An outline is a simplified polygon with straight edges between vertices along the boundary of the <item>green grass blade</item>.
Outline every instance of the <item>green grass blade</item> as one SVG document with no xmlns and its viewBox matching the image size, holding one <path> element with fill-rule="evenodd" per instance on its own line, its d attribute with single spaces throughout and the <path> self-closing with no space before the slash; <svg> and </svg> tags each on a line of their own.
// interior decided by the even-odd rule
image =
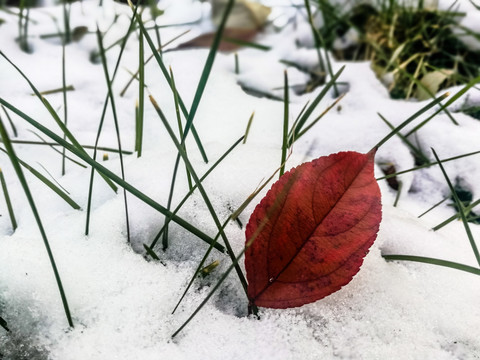
<svg viewBox="0 0 480 360">
<path fill-rule="evenodd" d="M 188 324 L 198 313 L 214 294 L 228 276 L 235 266 L 238 266 L 239 261 L 245 253 L 246 249 L 245 247 L 239 254 L 221 277 L 217 283 L 212 289 L 206 297 L 200 304 L 197 308 L 187 319 L 172 335 L 172 339 L 179 334 Z"/>
<path fill-rule="evenodd" d="M 138 119 L 138 127 L 136 132 L 137 136 L 137 157 L 141 157 L 142 153 L 143 137 L 144 111 L 144 104 L 145 82 L 144 55 L 144 39 L 143 34 L 144 33 L 140 32 L 139 37 L 139 96 Z"/>
<path fill-rule="evenodd" d="M 11 202 L 6 182 L 3 173 L 2 169 L 0 167 L 0 181 L 8 211 L 13 231 L 15 231 L 17 227 L 17 224 L 15 216 Z"/>
<path fill-rule="evenodd" d="M 480 269 L 475 268 L 470 266 L 454 262 L 438 259 L 426 257 L 407 255 L 383 255 L 382 253 L 382 257 L 388 261 L 393 261 L 397 260 L 402 261 L 411 261 L 441 266 L 459 270 L 471 273 L 476 275 L 480 275 Z"/>
<path fill-rule="evenodd" d="M 39 137 L 42 141 L 17 140 L 11 140 L 12 144 L 17 144 L 38 145 L 44 145 L 49 146 L 54 148 L 56 146 L 61 146 L 61 145 L 53 142 L 49 142 L 42 139 L 39 135 L 34 133 L 37 137 Z M 114 153 L 118 153 L 118 149 L 107 147 L 98 146 L 96 150 Z M 80 145 L 85 149 L 94 149 L 95 147 L 96 146 L 90 145 Z M 121 150 L 124 155 L 131 155 L 134 153 L 131 151 L 125 150 Z M 85 166 L 79 163 L 77 164 L 81 166 L 85 168 Z"/>
<path fill-rule="evenodd" d="M 441 223 L 432 228 L 432 230 L 436 231 L 440 229 L 448 224 L 453 221 L 459 218 L 461 216 L 457 213 Z M 469 205 L 465 207 L 464 206 L 464 211 L 467 212 L 469 212 L 478 205 L 480 204 L 480 199 L 477 199 L 477 200 L 473 202 Z"/>
<path fill-rule="evenodd" d="M 403 186 L 403 182 L 399 181 L 398 184 L 398 188 L 397 192 L 393 205 L 393 207 L 396 207 L 400 198 L 401 193 Z"/>
<path fill-rule="evenodd" d="M 167 210 L 169 210 L 170 212 L 176 181 L 177 171 L 180 161 L 181 157 L 177 156 L 174 167 L 174 170 L 172 176 L 170 188 L 169 195 L 167 202 Z M 163 236 L 162 235 L 162 240 L 163 250 L 166 251 L 168 247 L 168 227 L 169 219 L 165 217 Z"/>
<path fill-rule="evenodd" d="M 427 213 L 431 211 L 449 199 L 449 197 L 447 197 L 443 199 L 435 204 L 424 212 L 417 217 L 420 218 L 427 214 Z"/>
<path fill-rule="evenodd" d="M 10 125 L 11 126 L 14 137 L 17 137 L 18 135 L 17 129 L 16 128 L 10 116 L 6 110 L 2 105 L 1 107 L 5 114 Z"/>
<path fill-rule="evenodd" d="M 17 161 L 48 187 L 58 195 L 65 201 L 74 209 L 79 210 L 80 206 L 72 199 L 70 197 L 66 192 L 61 189 L 47 178 L 35 169 L 28 164 L 17 157 Z M 8 154 L 6 150 L 0 148 L 0 152 L 1 151 Z"/>
<path fill-rule="evenodd" d="M 35 136 L 40 139 L 41 142 L 26 141 L 18 140 L 11 140 L 12 144 L 26 144 L 30 145 L 35 144 L 33 145 L 39 144 L 48 146 L 54 151 L 61 155 L 65 153 L 61 151 L 57 149 L 56 149 L 54 145 L 59 145 L 57 144 L 49 143 L 45 140 L 39 135 L 33 131 L 29 131 Z M 85 165 L 79 162 L 65 154 L 65 158 L 79 166 L 84 168 L 88 168 Z"/>
<path fill-rule="evenodd" d="M 293 123 L 288 135 L 289 139 L 292 136 L 293 132 L 298 125 L 299 120 L 300 120 L 305 112 L 310 102 L 310 100 L 308 100 L 302 108 L 298 115 Z"/>
<path fill-rule="evenodd" d="M 68 117 L 68 105 L 67 101 L 66 80 L 66 74 L 65 51 L 65 42 L 70 42 L 70 34 L 69 23 L 66 12 L 66 0 L 64 0 L 64 14 L 65 22 L 66 30 L 65 28 L 66 34 L 65 41 L 62 41 L 62 85 L 63 89 L 62 90 L 63 99 L 64 107 L 63 105 L 64 111 L 64 124 L 67 129 Z M 62 166 L 61 164 L 62 172 L 62 176 L 65 175 L 66 169 L 66 165 L 65 150 L 63 147 L 62 152 Z M 64 133 L 64 139 L 66 139 L 66 135 Z M 67 32 L 68 29 L 68 34 Z"/>
<path fill-rule="evenodd" d="M 330 57 L 327 49 L 325 41 L 322 35 L 318 29 L 314 25 L 313 17 L 311 13 L 309 0 L 305 0 L 306 10 L 307 8 L 308 19 L 313 35 L 315 39 L 315 44 L 319 60 L 319 64 L 321 65 L 321 69 L 326 72 L 327 70 L 330 77 L 334 77 L 333 72 L 331 65 Z M 327 22 L 328 18 L 325 17 L 324 12 L 324 2 L 320 0 L 319 4 L 322 9 L 322 13 L 324 22 Z M 337 97 L 339 96 L 339 93 L 336 82 L 333 83 L 334 96 Z M 323 65 L 323 60 L 321 56 L 320 47 L 324 49 L 325 58 L 326 62 L 326 67 L 324 63 Z"/>
<path fill-rule="evenodd" d="M 248 135 L 253 121 L 255 113 L 255 111 L 253 111 L 248 121 L 247 125 L 243 139 L 243 144 L 245 144 L 247 140 Z"/>
<path fill-rule="evenodd" d="M 43 96 L 57 93 L 66 91 L 66 92 L 70 91 L 74 91 L 75 89 L 73 85 L 70 85 L 66 86 L 61 86 L 63 87 L 48 90 L 42 91 L 39 93 Z M 37 94 L 33 93 L 30 95 L 34 96 Z"/>
<path fill-rule="evenodd" d="M 324 71 L 326 70 L 326 67 L 322 57 L 321 54 L 320 50 L 321 44 L 318 31 L 316 31 L 312 14 L 309 0 L 304 0 L 305 10 L 306 8 L 307 14 L 307 20 L 310 26 L 311 30 L 314 40 L 314 42 L 317 53 L 319 65 L 321 70 Z"/>
<path fill-rule="evenodd" d="M 430 167 L 438 164 L 438 162 L 430 162 L 432 163 L 422 165 L 420 166 L 390 174 L 380 177 L 376 179 L 377 181 L 387 179 L 403 174 L 419 170 L 421 169 Z M 478 154 L 480 154 L 480 151 L 477 151 L 469 153 L 460 155 L 449 158 L 443 159 L 440 161 L 443 163 L 456 160 L 461 158 L 470 156 Z"/>
<path fill-rule="evenodd" d="M 433 100 L 425 106 L 411 116 L 397 127 L 393 130 L 378 143 L 373 147 L 373 149 L 377 149 L 380 147 L 392 137 L 396 135 L 402 129 L 421 115 L 436 105 L 444 99 L 450 94 L 446 93 L 441 96 Z M 409 135 L 404 135 L 407 136 Z"/>
<path fill-rule="evenodd" d="M 122 44 L 121 42 L 120 50 L 112 77 L 112 83 L 116 76 L 120 63 L 121 59 L 123 55 L 126 44 L 130 35 L 133 31 L 136 19 L 137 7 L 135 7 L 132 18 L 131 18 L 129 27 L 126 34 L 123 37 Z M 90 175 L 88 196 L 87 201 L 86 221 L 85 226 L 85 235 L 89 235 L 92 201 L 93 191 L 93 187 L 95 172 L 93 167 L 92 167 Z M 98 146 L 104 122 L 109 101 L 109 92 L 107 92 L 104 103 L 100 119 L 94 146 L 93 160 L 96 160 L 98 151 L 99 150 Z"/>
<path fill-rule="evenodd" d="M 67 0 L 63 0 L 63 8 L 64 28 L 64 42 L 63 40 L 64 45 L 69 43 L 71 42 L 71 38 L 70 17 L 70 3 L 67 2 Z"/>
<path fill-rule="evenodd" d="M 234 69 L 235 74 L 239 75 L 238 74 L 240 73 L 239 60 L 238 54 L 236 51 L 234 54 L 234 60 L 235 68 L 234 66 L 235 71 Z"/>
<path fill-rule="evenodd" d="M 0 97 L 0 104 L 2 104 L 44 134 L 90 165 L 96 170 L 123 188 L 143 202 L 164 215 L 171 217 L 173 221 L 191 233 L 207 243 L 210 244 L 213 240 L 212 238 L 182 218 L 167 211 L 165 207 L 164 207 L 124 180 L 119 176 L 91 158 L 89 155 L 64 140 L 56 134 Z M 221 244 L 216 244 L 215 248 L 221 252 L 225 252 L 225 248 Z"/>
<path fill-rule="evenodd" d="M 307 126 L 301 131 L 300 131 L 295 139 L 296 142 L 299 138 L 300 138 L 307 132 L 320 120 L 334 107 L 340 102 L 346 94 L 345 92 L 344 94 L 342 94 L 330 105 L 315 119 Z"/>
<path fill-rule="evenodd" d="M 288 143 L 289 147 L 294 143 L 306 122 L 320 101 L 324 98 L 327 93 L 344 70 L 345 66 L 341 66 L 343 67 L 332 77 L 328 83 L 326 83 L 320 92 L 314 100 L 303 113 L 303 114 L 298 120 L 295 125 L 291 130 Z"/>
<path fill-rule="evenodd" d="M 424 155 L 420 149 L 415 146 L 404 136 L 399 132 L 396 132 L 397 135 L 414 154 L 420 161 L 422 165 L 425 164 L 429 164 L 430 160 Z M 382 114 L 378 113 L 377 114 L 385 123 L 392 131 L 396 129 L 395 128 Z"/>
<path fill-rule="evenodd" d="M 132 75 L 131 77 L 123 89 L 120 93 L 120 97 L 123 97 L 131 84 L 138 76 L 140 71 L 139 69 L 134 73 L 130 75 Z M 156 51 L 159 52 L 165 47 L 176 40 L 191 31 L 187 30 L 185 31 L 179 35 L 173 38 L 164 44 L 163 43 L 162 47 L 157 49 Z M 153 60 L 154 56 L 152 53 L 147 59 L 144 63 L 144 67 L 152 58 Z"/>
<path fill-rule="evenodd" d="M 170 74 L 172 89 L 174 100 L 175 105 L 177 122 L 179 129 L 179 135 L 182 139 L 184 134 L 183 130 L 180 115 L 178 99 L 178 94 L 175 83 L 173 72 L 170 66 Z M 180 156 L 177 156 L 172 177 L 168 200 L 167 201 L 167 209 L 170 210 L 172 203 L 175 187 L 177 174 L 177 170 L 180 162 Z M 169 220 L 167 217 L 165 220 L 162 241 L 164 252 L 168 247 L 168 226 Z M 190 190 L 192 187 L 191 173 L 186 165 L 186 171 Z M 182 146 L 186 155 L 186 146 L 184 142 Z"/>
<path fill-rule="evenodd" d="M 194 97 L 187 119 L 182 140 L 183 144 L 192 124 L 194 119 L 203 94 L 215 59 L 218 48 L 222 39 L 223 34 L 227 20 L 235 2 L 235 0 L 229 0 L 227 4 L 219 26 L 215 35 L 200 78 Z"/>
<path fill-rule="evenodd" d="M 150 256 L 155 260 L 160 260 L 160 259 L 154 251 L 149 247 L 145 244 L 143 244 L 144 249 L 145 249 L 147 254 Z"/>
<path fill-rule="evenodd" d="M 112 89 L 112 83 L 109 75 L 108 68 L 106 60 L 102 37 L 99 29 L 97 25 L 97 39 L 99 47 L 101 59 L 107 85 L 113 116 L 118 147 L 122 180 L 125 180 L 125 171 L 122 150 L 121 140 L 116 109 L 115 102 Z M 126 221 L 126 225 L 127 241 L 130 242 L 130 229 L 128 207 L 127 197 L 127 193 L 125 188 L 123 192 L 124 198 L 125 215 Z"/>
<path fill-rule="evenodd" d="M 181 139 L 183 136 L 183 130 L 180 111 L 179 107 L 179 103 L 178 99 L 179 99 L 177 90 L 173 73 L 171 66 L 170 69 L 170 74 L 172 82 L 172 85 L 174 97 L 175 110 L 178 126 L 179 133 Z M 186 168 L 187 180 L 189 185 L 189 189 L 192 189 L 192 182 L 191 175 L 188 169 L 189 168 Z M 186 145 L 184 143 L 184 150 L 187 151 L 186 149 Z"/>
<path fill-rule="evenodd" d="M 204 255 L 202 259 L 198 265 L 193 275 L 183 293 L 174 308 L 172 312 L 173 315 L 177 309 L 193 284 L 196 278 L 200 273 L 203 266 L 211 252 L 213 248 L 214 243 L 212 243 L 207 250 Z M 222 226 L 222 231 L 223 231 L 232 218 L 230 216 L 224 223 Z M 220 235 L 220 231 L 214 239 L 214 241 L 217 241 Z"/>
<path fill-rule="evenodd" d="M 455 202 L 459 210 L 460 215 L 467 235 L 478 264 L 480 265 L 480 254 L 472 234 L 466 217 L 463 203 L 460 200 L 443 166 L 434 149 L 432 148 L 433 155 L 434 155 L 449 187 Z"/>
<path fill-rule="evenodd" d="M 285 167 L 286 157 L 288 146 L 288 140 L 289 106 L 289 95 L 288 74 L 286 70 L 284 72 L 284 115 L 283 128 L 282 147 L 280 168 L 279 175 L 280 178 L 285 172 Z"/>
<path fill-rule="evenodd" d="M 73 323 L 68 304 L 61 280 L 47 237 L 32 195 L 14 150 L 2 121 L 0 121 L 0 133 L 13 166 L 21 183 L 36 221 L 43 240 L 58 287 L 69 326 L 73 328 Z"/>
</svg>

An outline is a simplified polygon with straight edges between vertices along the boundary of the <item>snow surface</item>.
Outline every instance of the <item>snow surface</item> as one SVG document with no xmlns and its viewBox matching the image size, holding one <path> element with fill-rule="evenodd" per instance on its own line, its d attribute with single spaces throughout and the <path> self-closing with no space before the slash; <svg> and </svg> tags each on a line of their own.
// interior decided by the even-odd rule
<svg viewBox="0 0 480 360">
<path fill-rule="evenodd" d="M 175 314 L 170 314 L 208 246 L 178 226 L 171 226 L 169 251 L 156 251 L 163 262 L 145 260 L 142 243 L 149 243 L 163 224 L 163 216 L 131 195 L 129 199 L 132 245 L 127 243 L 122 193 L 115 195 L 99 177 L 95 181 L 91 232 L 84 236 L 85 211 L 74 210 L 30 174 L 26 174 L 52 247 L 76 326 L 69 329 L 45 249 L 22 189 L 7 156 L 0 153 L 0 164 L 8 184 L 19 226 L 13 233 L 3 197 L 0 203 L 0 315 L 8 321 L 9 333 L 0 328 L 0 351 L 4 359 L 313 359 L 480 359 L 480 283 L 475 275 L 437 266 L 407 262 L 386 262 L 380 254 L 407 254 L 435 257 L 478 267 L 461 221 L 456 221 L 436 232 L 430 229 L 455 213 L 447 201 L 420 219 L 416 217 L 450 193 L 438 166 L 402 175 L 403 189 L 397 208 L 392 206 L 396 193 L 381 179 L 383 218 L 377 240 L 366 257 L 360 272 L 341 290 L 317 302 L 288 310 L 260 309 L 260 320 L 246 316 L 246 298 L 234 273 L 178 337 L 170 337 L 194 311 L 229 265 L 229 258 L 214 251 L 209 260 L 220 260 L 220 266 L 207 279 L 198 279 Z M 298 26 L 262 35 L 258 42 L 272 46 L 270 53 L 249 49 L 239 50 L 240 74 L 235 76 L 233 54 L 218 54 L 207 88 L 194 122 L 211 162 L 205 165 L 191 137 L 186 141 L 191 160 L 200 175 L 243 134 L 252 111 L 256 111 L 247 143 L 236 148 L 203 183 L 222 222 L 279 166 L 284 103 L 245 94 L 237 81 L 280 96 L 285 66 L 280 59 L 316 66 L 316 51 L 308 48 L 296 49 L 296 40 L 312 39 L 303 17 L 297 14 Z M 390 131 L 376 113 L 380 113 L 396 126 L 428 102 L 392 100 L 367 63 L 333 63 L 334 72 L 346 65 L 340 80 L 348 84 L 347 96 L 295 145 L 287 168 L 335 152 L 349 150 L 366 152 Z M 76 89 L 68 94 L 68 127 L 82 144 L 93 144 L 107 91 L 101 65 L 89 62 L 90 53 L 97 49 L 95 34 L 88 34 L 80 41 L 66 46 L 66 79 Z M 32 9 L 30 30 L 33 54 L 22 53 L 15 42 L 18 18 L 2 12 L 0 48 L 41 91 L 61 87 L 61 46 L 58 39 L 42 39 L 37 36 L 58 31 L 51 15 L 62 21 L 62 7 Z M 167 202 L 176 151 L 152 106 L 147 100 L 143 156 L 125 156 L 126 179 L 161 204 Z M 454 111 L 457 127 L 444 115 L 438 115 L 412 138 L 432 160 L 431 147 L 443 158 L 479 150 L 480 121 Z M 61 176 L 61 157 L 45 146 L 15 145 L 17 155 L 47 176 L 46 168 L 85 210 L 90 170 L 67 162 L 67 175 Z M 72 4 L 72 26 L 107 29 L 117 12 L 118 18 L 103 40 L 107 46 L 126 33 L 130 12 L 129 7 L 104 0 L 102 9 L 93 1 Z M 54 131 L 62 134 L 27 84 L 9 63 L 0 59 L 0 96 Z M 210 27 L 207 5 L 187 0 L 160 1 L 160 8 L 167 10 L 158 22 L 168 24 L 201 20 L 197 25 L 162 28 L 161 35 L 164 42 L 193 27 L 194 31 L 172 44 L 171 48 Z M 208 50 L 198 49 L 166 52 L 163 61 L 172 66 L 179 92 L 187 105 L 191 103 Z M 480 198 L 480 168 L 478 155 L 444 164 L 451 179 L 469 189 L 475 199 Z M 116 96 L 123 148 L 134 148 L 134 110 L 139 86 L 134 82 L 123 98 Z M 381 147 L 376 156 L 376 176 L 382 176 L 380 165 L 392 162 L 398 171 L 415 166 L 411 152 L 397 136 Z M 174 99 L 154 60 L 145 68 L 148 88 L 175 127 Z M 215 225 L 199 194 L 195 193 L 178 214 L 210 235 L 216 234 Z M 134 35 L 128 43 L 113 89 L 117 95 L 138 65 L 138 42 Z M 100 141 L 101 145 L 116 147 L 115 129 L 109 109 Z M 291 123 L 307 101 L 314 99 L 320 88 L 299 97 L 291 92 Z M 244 230 L 232 222 L 225 231 L 237 253 L 244 245 Z M 20 139 L 37 140 L 30 125 L 12 114 Z M 459 110 L 462 104 L 479 104 L 480 94 L 472 89 L 451 108 Z M 177 203 L 188 189 L 184 171 L 179 175 L 173 204 Z M 54 108 L 63 116 L 62 94 L 47 95 Z M 291 84 L 306 82 L 305 74 L 288 67 Z M 318 115 L 334 101 L 332 92 L 319 104 L 312 116 Z M 266 189 L 243 212 L 240 218 L 244 225 Z M 119 51 L 117 46 L 106 53 L 111 74 Z M 119 173 L 118 156 L 110 153 L 110 160 L 102 164 Z M 480 226 L 470 224 L 473 236 L 480 239 Z M 469 1 L 459 2 L 468 8 Z"/>
</svg>

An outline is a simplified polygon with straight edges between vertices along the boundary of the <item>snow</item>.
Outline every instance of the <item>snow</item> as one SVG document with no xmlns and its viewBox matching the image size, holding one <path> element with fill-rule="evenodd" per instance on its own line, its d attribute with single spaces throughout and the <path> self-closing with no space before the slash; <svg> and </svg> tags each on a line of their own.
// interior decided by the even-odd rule
<svg viewBox="0 0 480 360">
<path fill-rule="evenodd" d="M 4 359 L 241 359 L 480 359 L 479 306 L 480 284 L 473 274 L 436 266 L 407 262 L 386 262 L 380 254 L 407 254 L 434 257 L 476 266 L 476 262 L 462 223 L 458 220 L 435 232 L 430 229 L 455 213 L 447 201 L 421 218 L 416 217 L 450 194 L 438 166 L 401 175 L 403 190 L 397 207 L 393 207 L 396 193 L 381 179 L 383 218 L 377 240 L 366 257 L 360 272 L 342 290 L 314 303 L 288 310 L 260 309 L 260 320 L 247 316 L 246 298 L 234 272 L 195 318 L 175 339 L 170 337 L 194 311 L 231 263 L 229 257 L 214 251 L 206 263 L 219 259 L 220 265 L 209 277 L 197 280 L 175 314 L 171 314 L 208 245 L 175 224 L 171 226 L 169 251 L 156 250 L 162 261 L 145 261 L 142 244 L 150 242 L 163 224 L 163 216 L 129 194 L 131 245 L 127 243 L 122 193 L 115 194 L 97 175 L 94 188 L 91 231 L 87 237 L 84 233 L 90 171 L 67 162 L 67 175 L 61 176 L 61 158 L 46 146 L 14 145 L 18 156 L 47 176 L 40 163 L 67 189 L 83 211 L 74 210 L 26 171 L 65 289 L 76 327 L 69 329 L 42 239 L 8 157 L 0 153 L 0 165 L 8 185 L 19 227 L 13 233 L 3 196 L 0 203 L 0 315 L 8 322 L 11 332 L 0 331 L 0 352 Z M 252 111 L 256 112 L 246 144 L 239 145 L 203 183 L 221 222 L 279 167 L 284 103 L 245 94 L 236 81 L 281 97 L 285 65 L 279 59 L 294 61 L 312 68 L 316 63 L 316 50 L 304 48 L 296 51 L 296 39 L 308 44 L 308 28 L 299 16 L 299 27 L 262 35 L 260 42 L 273 47 L 270 53 L 248 48 L 238 52 L 241 74 L 234 75 L 234 54 L 218 54 L 194 123 L 211 162 L 205 165 L 191 136 L 187 142 L 188 154 L 197 172 L 202 175 L 244 132 Z M 330 153 L 348 150 L 367 152 L 390 131 L 377 114 L 398 125 L 429 102 L 392 100 L 367 63 L 332 63 L 334 73 L 346 65 L 340 79 L 349 85 L 346 96 L 315 127 L 295 143 L 287 168 Z M 97 48 L 95 34 L 88 34 L 80 41 L 66 46 L 67 82 L 76 88 L 68 94 L 68 127 L 82 144 L 93 144 L 107 91 L 101 65 L 89 62 L 90 52 Z M 41 91 L 61 87 L 61 47 L 58 40 L 41 39 L 36 35 L 57 32 L 50 13 L 62 20 L 60 7 L 32 9 L 31 13 L 32 55 L 21 52 L 16 43 L 17 17 L 3 13 L 1 49 Z M 167 203 L 176 151 L 153 107 L 146 101 L 143 157 L 125 156 L 126 180 L 162 205 Z M 444 158 L 478 150 L 479 121 L 461 113 L 452 112 L 459 125 L 440 113 L 412 138 L 432 160 L 431 146 Z M 10 64 L 0 59 L 0 96 L 60 135 L 60 130 L 26 83 Z M 106 47 L 127 32 L 129 7 L 105 0 L 103 9 L 91 0 L 72 4 L 72 24 L 105 29 L 112 23 L 114 11 L 121 15 L 104 39 Z M 173 69 L 177 87 L 186 105 L 191 104 L 208 51 L 198 49 L 166 52 L 163 61 Z M 166 13 L 157 20 L 168 24 L 204 19 L 196 25 L 162 28 L 163 42 L 194 26 L 194 33 L 209 28 L 208 7 L 188 0 L 159 2 Z M 123 97 L 115 96 L 124 150 L 134 148 L 134 111 L 139 86 L 134 82 Z M 469 189 L 477 200 L 480 196 L 478 155 L 443 164 L 451 179 Z M 175 109 L 172 95 L 154 60 L 146 66 L 148 92 L 155 98 L 176 130 Z M 396 136 L 380 148 L 376 157 L 376 176 L 383 176 L 380 165 L 392 162 L 398 172 L 415 166 L 408 147 Z M 217 229 L 201 197 L 196 191 L 178 214 L 213 237 Z M 121 91 L 138 65 L 138 43 L 134 34 L 128 44 L 114 84 L 115 95 Z M 318 88 L 312 93 L 298 96 L 291 92 L 290 119 L 291 124 L 308 99 L 312 101 L 322 88 Z M 244 229 L 231 222 L 225 230 L 237 254 L 244 246 Z M 100 142 L 102 146 L 116 147 L 115 129 L 109 108 Z M 30 125 L 12 114 L 20 139 L 37 140 Z M 189 188 L 181 165 L 173 203 L 178 203 Z M 451 106 L 457 112 L 463 103 L 478 104 L 480 95 L 474 88 Z M 311 118 L 323 112 L 334 100 L 332 91 L 320 102 Z M 64 109 L 61 93 L 47 97 L 62 118 Z M 239 218 L 244 225 L 268 187 L 243 212 Z M 306 82 L 305 74 L 288 67 L 290 84 Z M 110 154 L 110 161 L 101 163 L 119 174 L 118 156 Z M 119 47 L 106 52 L 111 75 Z M 475 239 L 480 239 L 480 226 L 469 224 Z M 437 109 L 433 109 L 404 131 L 406 132 Z M 173 43 L 170 48 L 194 36 L 189 34 Z M 469 9 L 469 1 L 459 3 Z"/>
</svg>

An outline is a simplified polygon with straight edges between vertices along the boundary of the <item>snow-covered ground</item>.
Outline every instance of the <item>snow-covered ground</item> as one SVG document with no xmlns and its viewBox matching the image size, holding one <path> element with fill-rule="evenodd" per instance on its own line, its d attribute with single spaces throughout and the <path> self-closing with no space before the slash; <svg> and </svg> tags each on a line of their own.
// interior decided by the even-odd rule
<svg viewBox="0 0 480 360">
<path fill-rule="evenodd" d="M 260 320 L 247 316 L 247 302 L 238 278 L 233 272 L 209 302 L 176 338 L 170 338 L 202 301 L 231 263 L 226 255 L 213 251 L 207 264 L 218 259 L 221 265 L 205 279 L 198 279 L 175 314 L 171 314 L 208 245 L 175 224 L 170 229 L 170 246 L 166 252 L 156 250 L 162 261 L 145 261 L 143 243 L 150 243 L 163 224 L 164 216 L 129 194 L 131 244 L 127 244 L 122 192 L 115 194 L 97 175 L 95 184 L 90 235 L 84 235 L 90 171 L 67 161 L 67 175 L 61 176 L 61 156 L 45 145 L 14 145 L 18 156 L 49 178 L 51 174 L 84 210 L 75 210 L 29 173 L 25 172 L 53 250 L 76 327 L 69 329 L 45 247 L 25 196 L 8 157 L 0 152 L 0 165 L 7 182 L 19 226 L 13 233 L 3 194 L 0 199 L 0 315 L 9 323 L 10 333 L 0 329 L 0 358 L 5 359 L 336 359 L 480 359 L 480 281 L 475 275 L 447 268 L 409 262 L 386 262 L 380 254 L 408 254 L 444 259 L 478 267 L 462 222 L 455 221 L 435 232 L 430 229 L 455 213 L 449 200 L 421 218 L 416 217 L 450 194 L 438 166 L 402 175 L 403 189 L 397 207 L 393 207 L 396 194 L 383 179 L 378 182 L 382 193 L 383 217 L 378 237 L 355 278 L 338 292 L 314 303 L 287 310 L 260 309 Z M 203 183 L 222 222 L 280 165 L 283 119 L 283 102 L 246 95 L 237 82 L 282 96 L 283 76 L 285 66 L 280 59 L 313 65 L 318 57 L 314 49 L 297 48 L 296 42 L 311 42 L 309 28 L 298 15 L 299 26 L 261 35 L 257 41 L 273 48 L 268 52 L 251 49 L 238 50 L 240 75 L 234 73 L 234 54 L 219 52 L 194 123 L 211 162 L 205 165 L 191 136 L 187 142 L 190 159 L 200 175 L 243 134 L 252 111 L 256 111 L 246 144 L 239 145 Z M 349 85 L 345 98 L 296 143 L 287 164 L 288 168 L 324 155 L 347 150 L 366 152 L 390 131 L 377 112 L 396 126 L 428 103 L 424 102 L 392 100 L 367 63 L 333 63 L 334 72 L 346 65 L 340 80 Z M 68 92 L 68 127 L 82 144 L 93 145 L 107 91 L 102 65 L 90 63 L 90 53 L 98 48 L 94 32 L 66 46 L 66 82 L 76 90 Z M 16 42 L 18 18 L 1 11 L 0 48 L 29 78 L 40 91 L 62 87 L 62 47 L 58 39 L 42 39 L 38 35 L 58 32 L 53 16 L 62 24 L 62 7 L 32 9 L 30 30 L 33 54 L 21 52 Z M 146 101 L 143 156 L 125 156 L 126 180 L 161 204 L 167 203 L 176 150 L 150 102 Z M 411 139 L 432 159 L 431 146 L 443 158 L 480 150 L 480 121 L 459 112 L 452 112 L 459 126 L 440 113 Z M 132 84 L 124 97 L 117 96 L 138 66 L 138 42 L 135 34 L 127 44 L 114 86 L 114 90 L 123 148 L 129 150 L 134 148 L 137 83 Z M 98 24 L 103 31 L 112 24 L 115 12 L 120 15 L 104 39 L 106 47 L 125 34 L 131 12 L 127 6 L 104 0 L 101 9 L 95 0 L 72 4 L 71 27 L 86 26 L 93 32 Z M 60 130 L 16 70 L 5 59 L 0 59 L 0 96 L 60 135 Z M 162 41 L 168 41 L 188 29 L 194 30 L 170 45 L 170 49 L 210 28 L 207 5 L 187 0 L 161 1 L 159 7 L 167 11 L 158 19 L 161 25 L 205 19 L 196 25 L 161 28 Z M 172 66 L 178 90 L 188 108 L 209 50 L 197 49 L 165 52 L 164 62 Z M 480 198 L 480 164 L 478 155 L 443 164 L 451 180 L 472 192 L 474 200 Z M 146 66 L 146 86 L 176 129 L 174 98 L 154 60 Z M 415 166 L 409 148 L 396 136 L 380 148 L 376 157 L 376 176 L 383 176 L 380 165 L 392 162 L 398 172 Z M 178 214 L 213 237 L 217 228 L 197 191 Z M 100 142 L 101 146 L 117 147 L 113 118 L 109 107 Z M 233 222 L 225 230 L 237 254 L 245 243 L 244 228 Z M 291 92 L 290 124 L 308 100 L 314 100 L 321 87 L 312 93 L 298 96 Z M 21 140 L 38 140 L 25 120 L 11 114 Z M 177 204 L 189 188 L 181 165 L 173 203 Z M 451 107 L 480 103 L 480 92 L 472 89 Z M 305 84 L 306 74 L 288 67 L 290 84 Z M 239 216 L 244 226 L 267 188 Z M 46 96 L 63 119 L 62 93 Z M 332 92 L 318 104 L 312 119 L 335 101 Z M 113 152 L 103 164 L 119 174 L 119 158 Z M 117 58 L 119 46 L 106 53 L 111 74 Z M 477 13 L 468 1 L 464 1 L 472 27 Z M 469 224 L 474 237 L 480 240 L 480 226 Z M 10 131 L 5 114 L 0 110 L 1 119 Z M 436 109 L 412 123 L 411 128 Z"/>
</svg>

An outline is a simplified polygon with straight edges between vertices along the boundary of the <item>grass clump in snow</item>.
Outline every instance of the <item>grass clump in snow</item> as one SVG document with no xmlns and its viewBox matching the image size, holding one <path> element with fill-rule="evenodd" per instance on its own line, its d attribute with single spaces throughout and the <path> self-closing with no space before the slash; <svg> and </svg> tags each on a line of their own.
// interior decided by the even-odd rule
<svg viewBox="0 0 480 360">
<path fill-rule="evenodd" d="M 453 31 L 460 28 L 466 34 L 473 34 L 471 30 L 462 28 L 458 23 L 465 14 L 454 11 L 454 4 L 446 11 L 423 7 L 423 1 L 419 1 L 417 6 L 410 7 L 397 1 L 382 1 L 378 7 L 362 4 L 355 6 L 346 14 L 339 14 L 338 9 L 323 0 L 319 0 L 319 8 L 324 14 L 324 18 L 335 19 L 329 21 L 320 29 L 328 49 L 332 50 L 336 57 L 343 60 L 368 60 L 372 62 L 372 68 L 380 79 L 387 85 L 390 95 L 394 98 L 415 98 L 424 100 L 434 96 L 438 91 L 451 86 L 465 83 L 479 75 L 478 63 L 480 59 L 480 53 L 469 49 Z"/>
</svg>

